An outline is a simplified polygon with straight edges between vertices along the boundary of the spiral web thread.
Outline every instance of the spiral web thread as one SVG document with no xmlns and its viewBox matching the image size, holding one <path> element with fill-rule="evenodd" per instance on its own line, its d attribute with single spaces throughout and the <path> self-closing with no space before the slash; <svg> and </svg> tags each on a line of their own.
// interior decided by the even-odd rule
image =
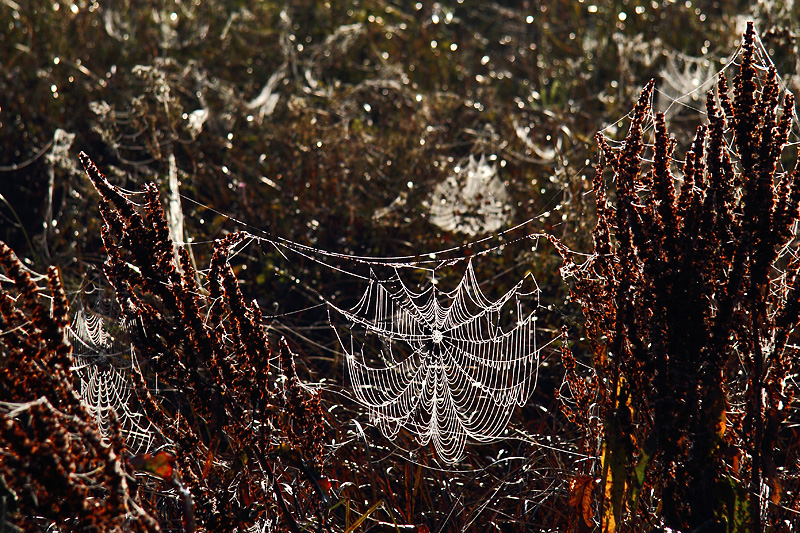
<svg viewBox="0 0 800 533">
<path fill-rule="evenodd" d="M 149 451 L 153 442 L 151 424 L 145 415 L 132 409 L 131 402 L 133 387 L 130 376 L 132 367 L 138 364 L 131 344 L 124 339 L 124 320 L 114 319 L 110 303 L 99 303 L 104 312 L 87 309 L 80 301 L 74 314 L 68 337 L 72 343 L 75 362 L 74 372 L 80 396 L 89 407 L 103 433 L 107 434 L 109 430 L 109 413 L 113 412 L 118 420 L 129 450 L 134 453 Z"/>
<path fill-rule="evenodd" d="M 329 302 L 329 309 L 349 321 L 351 334 L 348 344 L 334 325 L 346 359 L 355 398 L 367 408 L 370 420 L 388 439 L 394 439 L 401 430 L 409 431 L 422 446 L 432 443 L 439 457 L 447 463 L 453 464 L 463 457 L 466 441 L 485 443 L 501 439 L 515 407 L 524 405 L 535 387 L 539 360 L 535 328 L 536 314 L 523 311 L 522 300 L 533 295 L 538 297 L 538 287 L 531 293 L 522 292 L 524 278 L 497 300 L 489 300 L 481 290 L 470 260 L 458 286 L 450 292 L 440 291 L 433 282 L 419 292 L 412 291 L 401 279 L 395 267 L 393 275 L 383 281 L 371 272 L 366 290 L 358 303 L 350 309 L 342 309 Z M 383 366 L 373 367 L 365 363 L 364 347 L 370 344 L 369 337 L 377 338 Z M 514 325 L 505 332 L 500 326 L 502 310 L 512 302 L 516 304 L 507 314 L 515 317 Z M 356 349 L 356 336 L 366 340 Z"/>
</svg>

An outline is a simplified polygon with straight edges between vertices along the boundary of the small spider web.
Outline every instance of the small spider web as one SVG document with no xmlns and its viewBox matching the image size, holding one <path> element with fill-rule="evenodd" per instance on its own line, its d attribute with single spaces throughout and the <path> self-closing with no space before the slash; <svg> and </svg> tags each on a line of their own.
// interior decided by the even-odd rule
<svg viewBox="0 0 800 533">
<path fill-rule="evenodd" d="M 705 108 L 706 94 L 709 90 L 716 92 L 716 85 L 723 73 L 726 77 L 729 90 L 729 95 L 733 95 L 733 83 L 742 62 L 743 44 L 727 57 L 721 57 L 710 54 L 702 57 L 692 57 L 670 49 L 664 52 L 666 61 L 657 79 L 650 114 L 643 125 L 643 134 L 653 134 L 655 114 L 658 110 L 665 113 L 669 131 L 682 139 L 691 139 L 696 126 L 706 119 L 707 113 Z M 759 28 L 755 27 L 753 61 L 759 73 L 757 82 L 760 91 L 763 87 L 764 79 L 769 69 L 774 66 L 767 49 L 761 40 Z M 630 117 L 629 115 L 609 123 L 601 132 L 611 146 L 621 146 L 627 130 L 625 124 Z M 793 110 L 794 117 L 789 147 L 796 145 L 798 141 L 798 119 L 796 110 Z M 786 81 L 779 76 L 778 81 L 782 94 L 788 91 Z M 645 146 L 652 150 L 653 146 L 646 135 L 643 139 Z M 737 156 L 729 145 L 727 149 L 735 162 Z M 782 97 L 778 107 L 782 109 L 783 102 Z M 685 120 L 674 120 L 682 115 Z M 647 160 L 643 162 L 648 165 L 652 160 Z M 676 162 L 683 163 L 676 157 Z"/>
<path fill-rule="evenodd" d="M 101 294 L 94 309 L 87 309 L 80 299 L 76 309 L 68 335 L 73 348 L 75 363 L 74 371 L 80 396 L 89 407 L 104 435 L 109 431 L 109 415 L 112 411 L 118 420 L 128 448 L 133 453 L 148 451 L 153 443 L 151 424 L 145 415 L 132 409 L 131 402 L 133 387 L 130 377 L 132 368 L 138 364 L 131 344 L 125 340 L 124 319 L 117 318 L 111 299 L 103 300 Z"/>
</svg>

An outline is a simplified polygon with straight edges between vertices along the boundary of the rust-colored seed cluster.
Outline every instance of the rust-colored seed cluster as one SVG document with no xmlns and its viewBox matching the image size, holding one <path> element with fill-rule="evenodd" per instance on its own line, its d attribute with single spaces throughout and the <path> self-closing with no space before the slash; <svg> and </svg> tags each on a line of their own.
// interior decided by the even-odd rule
<svg viewBox="0 0 800 533">
<path fill-rule="evenodd" d="M 595 253 L 590 262 L 579 267 L 565 248 L 557 243 L 574 283 L 573 294 L 581 304 L 594 345 L 595 395 L 603 425 L 603 527 L 612 531 L 624 520 L 654 520 L 654 508 L 671 528 L 686 530 L 725 520 L 761 530 L 763 520 L 783 515 L 778 506 L 797 510 L 800 485 L 783 468 L 797 464 L 796 432 L 785 425 L 795 390 L 786 377 L 797 373 L 797 336 L 794 330 L 800 323 L 798 298 L 800 263 L 794 234 L 800 202 L 800 172 L 779 172 L 792 121 L 794 97 L 787 93 L 781 103 L 778 77 L 773 67 L 762 80 L 754 63 L 754 30 L 751 23 L 744 37 L 741 71 L 734 81 L 732 102 L 724 76 L 707 98 L 708 122 L 698 128 L 681 168 L 682 184 L 673 173 L 675 142 L 668 136 L 663 114 L 656 114 L 652 163 L 644 166 L 643 126 L 649 115 L 653 82 L 646 86 L 634 110 L 629 134 L 617 151 L 601 136 L 597 138 L 605 161 L 598 164 L 594 181 L 598 220 L 594 231 Z M 609 201 L 605 178 L 609 169 L 613 175 L 614 201 Z M 597 430 L 585 415 L 582 423 L 589 439 Z M 641 502 L 644 493 L 652 494 L 653 506 Z M 758 498 L 767 490 L 769 502 Z M 569 370 L 571 353 L 564 360 Z"/>
<path fill-rule="evenodd" d="M 124 460 L 126 453 L 118 426 L 112 424 L 112 436 L 107 443 L 101 436 L 100 430 L 72 387 L 71 367 L 73 363 L 71 347 L 66 338 L 67 303 L 57 272 L 53 267 L 47 272 L 48 294 L 39 288 L 30 274 L 7 246 L 0 242 L 0 265 L 12 284 L 0 290 L 0 329 L 3 333 L 0 355 L 0 442 L 4 443 L 0 457 L 0 495 L 5 513 L 1 520 L 9 520 L 22 531 L 35 531 L 54 521 L 65 531 L 79 530 L 156 532 L 161 530 L 154 518 L 143 509 L 135 490 L 129 483 L 131 472 Z"/>
<path fill-rule="evenodd" d="M 73 358 L 67 336 L 67 301 L 54 267 L 47 274 L 50 302 L 7 245 L 0 243 L 0 266 L 11 283 L 0 290 L 0 328 L 3 332 L 0 371 L 0 480 L 0 497 L 7 512 L 2 518 L 28 531 L 55 521 L 63 530 L 130 531 L 160 531 L 160 525 L 182 523 L 185 531 L 237 531 L 267 520 L 295 532 L 308 509 L 297 490 L 288 502 L 281 486 L 300 471 L 308 500 L 317 501 L 326 498 L 313 471 L 320 465 L 324 436 L 319 396 L 303 387 L 295 371 L 293 355 L 284 341 L 278 357 L 273 357 L 257 305 L 246 303 L 228 259 L 230 249 L 242 241 L 241 234 L 233 234 L 216 243 L 206 288 L 201 287 L 187 251 L 181 248 L 176 256 L 155 184 L 144 186 L 145 205 L 141 210 L 114 189 L 84 153 L 80 159 L 101 197 L 102 237 L 108 258 L 104 267 L 130 330 L 131 341 L 143 366 L 131 369 L 138 409 L 152 422 L 159 453 L 128 456 L 118 423 L 112 416 L 110 437 L 103 439 L 94 419 L 72 387 Z M 171 392 L 167 395 L 150 392 L 154 379 Z M 183 504 L 173 504 L 166 490 L 178 490 Z M 154 475 L 133 484 L 135 469 Z"/>
</svg>

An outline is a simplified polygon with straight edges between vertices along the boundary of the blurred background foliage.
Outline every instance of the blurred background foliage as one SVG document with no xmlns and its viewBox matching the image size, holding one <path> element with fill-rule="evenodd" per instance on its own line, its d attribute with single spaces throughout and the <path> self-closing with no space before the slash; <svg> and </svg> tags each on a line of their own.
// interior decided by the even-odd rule
<svg viewBox="0 0 800 533">
<path fill-rule="evenodd" d="M 77 152 L 86 151 L 115 184 L 133 191 L 152 179 L 166 195 L 171 171 L 178 173 L 186 236 L 198 265 L 208 265 L 210 240 L 243 228 L 334 252 L 382 257 L 423 253 L 464 244 L 487 234 L 434 222 L 431 201 L 436 187 L 465 167 L 471 155 L 503 184 L 503 227 L 531 220 L 524 231 L 553 233 L 574 249 L 590 251 L 593 198 L 588 197 L 595 158 L 594 133 L 599 129 L 612 136 L 649 78 L 657 78 L 657 104 L 663 109 L 723 67 L 735 51 L 746 21 L 753 20 L 788 89 L 798 92 L 800 3 L 774 1 L 568 0 L 489 2 L 466 0 L 449 2 L 192 0 L 134 2 L 0 0 L 0 237 L 34 268 L 57 264 L 73 291 L 103 261 L 97 200 L 77 163 Z M 491 522 L 525 517 L 529 526 L 566 520 L 565 479 L 555 482 L 574 457 L 521 448 L 511 453 L 529 461 L 491 462 L 508 443 L 478 449 L 472 467 L 487 467 L 480 476 L 427 471 L 425 489 L 414 488 L 414 465 L 400 462 L 369 483 L 374 491 L 404 493 L 391 483 L 412 483 L 404 501 L 392 505 L 411 514 L 405 519 L 435 526 L 447 515 L 434 487 L 459 486 L 464 526 L 485 511 L 485 498 L 515 471 L 523 483 L 539 486 L 531 502 L 508 489 L 494 491 Z M 309 306 L 309 287 L 329 294 L 341 289 L 342 279 L 313 263 L 293 260 L 291 276 L 274 275 L 282 260 L 276 250 L 248 251 L 237 258 L 244 290 L 268 310 L 291 311 Z M 559 318 L 545 327 L 581 323 L 557 272 L 561 262 L 554 252 L 540 248 L 536 253 L 495 254 L 475 265 L 479 278 L 510 271 L 510 282 L 531 270 Z M 541 377 L 542 385 L 515 424 L 531 435 L 569 435 L 554 398 L 564 372 L 555 362 Z M 670 130 L 688 143 L 706 87 L 670 113 Z M 342 379 L 334 359 L 300 344 L 308 379 Z M 330 477 L 344 479 L 347 469 L 364 462 L 363 449 L 343 449 Z M 304 320 L 312 327 L 324 317 L 310 313 Z"/>
<path fill-rule="evenodd" d="M 625 116 L 643 84 L 651 77 L 663 78 L 665 104 L 693 89 L 690 83 L 717 71 L 734 51 L 747 18 L 763 20 L 765 41 L 790 85 L 796 82 L 797 10 L 784 3 L 636 1 L 460 2 L 279 2 L 198 0 L 120 3 L 4 1 L 0 7 L 2 65 L 0 106 L 1 238 L 35 265 L 59 264 L 68 278 L 81 279 L 85 265 L 100 262 L 96 201 L 76 165 L 76 152 L 84 150 L 121 186 L 135 190 L 144 181 L 155 180 L 165 191 L 171 155 L 179 178 L 187 240 L 208 241 L 236 228 L 222 213 L 278 237 L 338 252 L 378 256 L 405 255 L 447 248 L 481 236 L 431 222 L 431 193 L 472 156 L 482 158 L 502 182 L 505 226 L 534 219 L 528 230 L 552 232 L 577 249 L 587 250 L 591 217 L 585 195 L 594 155 L 593 134 Z M 250 290 L 265 302 L 287 299 L 273 277 L 253 274 Z M 551 262 L 539 256 L 544 287 L 560 286 Z M 692 129 L 698 116 L 688 107 L 672 120 Z M 246 266 L 263 272 L 273 264 L 263 260 Z M 514 267 L 523 272 L 532 267 L 525 256 Z M 193 249 L 201 260 L 210 247 Z M 310 279 L 303 265 L 298 277 Z"/>
<path fill-rule="evenodd" d="M 183 195 L 277 236 L 341 252 L 383 255 L 414 253 L 462 242 L 464 236 L 429 225 L 429 192 L 469 155 L 485 155 L 509 190 L 514 223 L 539 217 L 539 228 L 579 238 L 586 217 L 582 195 L 593 133 L 625 115 L 644 82 L 659 76 L 668 62 L 703 56 L 712 74 L 735 49 L 745 20 L 759 15 L 765 22 L 762 32 L 782 74 L 792 81 L 797 69 L 794 17 L 783 2 L 749 8 L 749 2 L 546 2 L 496 3 L 286 2 L 200 1 L 103 4 L 96 2 L 2 2 L 2 114 L 3 228 L 1 236 L 32 261 L 68 265 L 90 251 L 96 229 L 93 201 L 74 163 L 77 150 L 87 151 L 123 185 L 132 188 L 148 178 L 165 185 L 169 154 L 175 155 Z M 186 201 L 187 234 L 197 240 L 218 236 L 229 221 Z"/>
</svg>

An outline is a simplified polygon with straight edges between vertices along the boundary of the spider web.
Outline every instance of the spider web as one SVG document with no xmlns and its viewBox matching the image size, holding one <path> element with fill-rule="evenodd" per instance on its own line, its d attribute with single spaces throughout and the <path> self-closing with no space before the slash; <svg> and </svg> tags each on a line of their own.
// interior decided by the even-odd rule
<svg viewBox="0 0 800 533">
<path fill-rule="evenodd" d="M 132 367 L 138 365 L 132 344 L 126 340 L 124 319 L 119 317 L 110 298 L 103 299 L 102 289 L 95 289 L 99 295 L 93 309 L 88 309 L 79 298 L 68 335 L 73 347 L 75 363 L 74 371 L 78 390 L 81 398 L 89 407 L 103 434 L 107 435 L 110 428 L 109 415 L 113 412 L 117 419 L 129 450 L 133 453 L 148 451 L 153 443 L 151 424 L 144 414 L 136 411 L 132 406 L 133 385 L 130 378 Z"/>
<path fill-rule="evenodd" d="M 535 331 L 536 314 L 524 312 L 521 297 L 532 296 L 522 292 L 523 280 L 496 300 L 489 299 L 482 292 L 470 259 L 463 277 L 455 289 L 449 292 L 439 291 L 433 282 L 420 292 L 414 292 L 402 281 L 397 271 L 388 279 L 379 279 L 372 271 L 366 290 L 358 303 L 350 309 L 343 309 L 329 302 L 330 309 L 350 322 L 349 344 L 331 321 L 346 357 L 348 371 L 355 396 L 368 410 L 370 422 L 377 426 L 387 438 L 394 439 L 402 428 L 414 435 L 421 445 L 432 443 L 439 457 L 447 463 L 454 463 L 463 457 L 466 441 L 485 443 L 501 439 L 515 407 L 526 403 L 536 383 L 539 360 Z M 377 337 L 382 366 L 370 366 L 365 361 L 364 347 L 370 344 L 370 337 Z M 507 332 L 500 325 L 501 310 L 511 302 L 515 303 L 513 314 L 517 319 Z M 357 336 L 364 339 L 356 349 Z"/>
<path fill-rule="evenodd" d="M 733 79 L 739 72 L 743 50 L 741 43 L 738 48 L 726 57 L 713 54 L 697 57 L 687 55 L 675 50 L 664 49 L 665 63 L 659 72 L 653 98 L 650 114 L 643 126 L 643 133 L 653 133 L 655 112 L 665 112 L 669 132 L 680 132 L 680 139 L 691 140 L 695 128 L 707 115 L 705 104 L 707 91 L 716 91 L 716 84 L 723 73 L 727 77 L 730 96 L 733 94 Z M 760 38 L 760 30 L 756 26 L 754 38 L 754 64 L 760 75 L 757 80 L 759 91 L 763 88 L 764 79 L 770 67 L 775 67 L 768 51 Z M 630 114 L 610 123 L 600 131 L 611 145 L 621 145 L 626 131 L 623 127 Z M 792 130 L 793 137 L 787 147 L 796 146 L 798 138 L 798 117 L 795 109 Z M 787 80 L 780 77 L 780 72 L 778 81 L 782 94 L 788 91 Z M 734 149 L 729 145 L 727 149 L 736 162 Z M 644 144 L 652 151 L 653 145 L 644 138 Z M 778 107 L 782 108 L 782 97 Z"/>
<path fill-rule="evenodd" d="M 540 305 L 540 289 L 530 271 L 520 277 L 496 276 L 481 283 L 476 264 L 487 262 L 479 272 L 491 272 L 491 256 L 505 250 L 522 265 L 534 259 L 540 235 L 525 232 L 530 220 L 491 237 L 451 249 L 424 255 L 388 258 L 362 257 L 328 252 L 281 239 L 250 235 L 252 239 L 275 246 L 295 270 L 298 266 L 290 255 L 297 254 L 343 276 L 337 286 L 358 284 L 358 289 L 326 294 L 310 289 L 328 310 L 328 322 L 338 342 L 335 351 L 344 361 L 347 388 L 341 391 L 362 406 L 369 423 L 379 429 L 388 440 L 401 447 L 397 438 L 412 439 L 420 446 L 432 446 L 440 460 L 450 466 L 464 458 L 466 443 L 488 443 L 507 438 L 509 422 L 515 410 L 527 403 L 537 383 L 542 351 L 558 335 L 548 331 L 550 339 L 542 340 L 544 333 L 535 327 L 545 308 Z"/>
</svg>

